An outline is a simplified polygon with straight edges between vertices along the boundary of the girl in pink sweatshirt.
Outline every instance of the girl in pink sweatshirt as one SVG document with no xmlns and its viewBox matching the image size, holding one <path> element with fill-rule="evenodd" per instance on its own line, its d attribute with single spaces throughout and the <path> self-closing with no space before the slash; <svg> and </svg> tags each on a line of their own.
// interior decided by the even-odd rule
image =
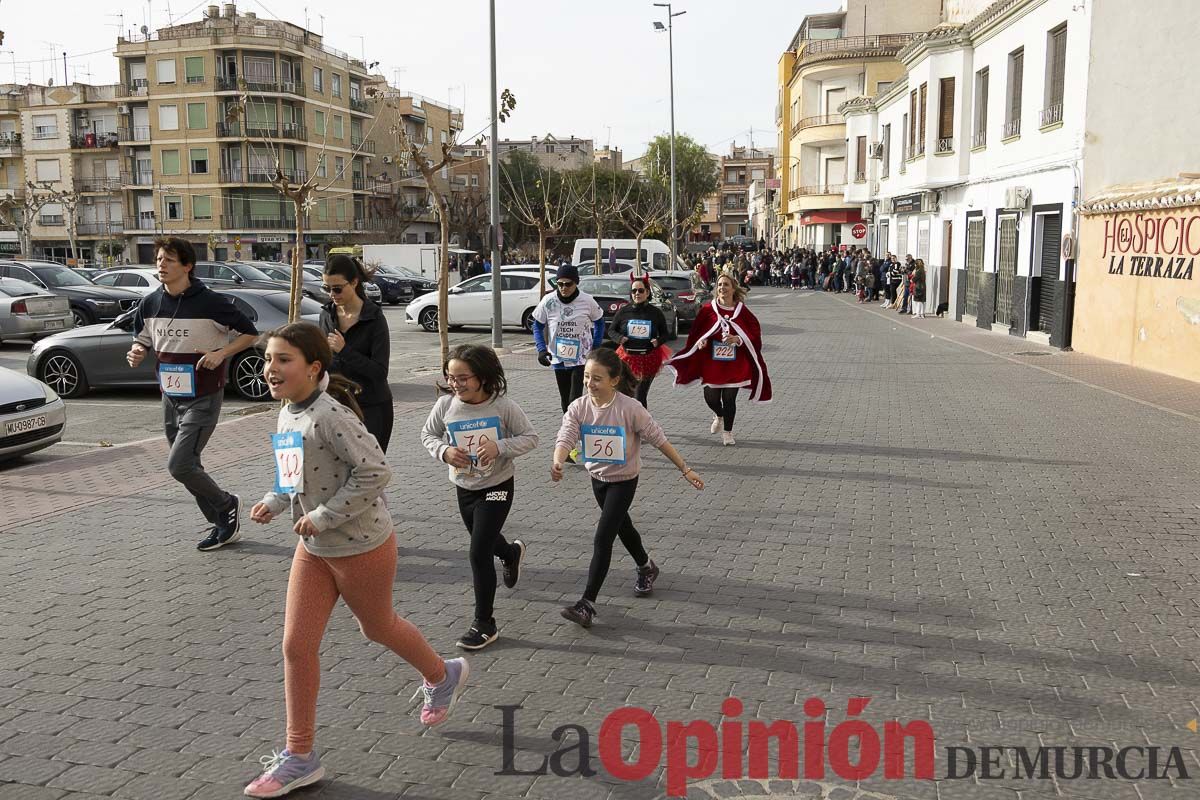
<svg viewBox="0 0 1200 800">
<path fill-rule="evenodd" d="M 551 471 L 551 481 L 558 482 L 563 478 L 563 465 L 576 442 L 583 441 L 582 460 L 592 479 L 592 489 L 601 512 L 594 539 L 594 546 L 587 585 L 582 599 L 561 611 L 563 617 L 584 627 L 590 627 L 596 615 L 595 603 L 609 568 L 615 539 L 619 537 L 638 565 L 634 593 L 641 598 L 650 594 L 660 570 L 649 557 L 628 513 L 636 491 L 640 469 L 640 446 L 642 438 L 660 450 L 699 491 L 705 484 L 670 443 L 662 429 L 643 406 L 632 397 L 637 382 L 628 366 L 610 348 L 598 348 L 588 355 L 584 368 L 585 395 L 572 402 L 564 415 L 556 440 Z"/>
</svg>

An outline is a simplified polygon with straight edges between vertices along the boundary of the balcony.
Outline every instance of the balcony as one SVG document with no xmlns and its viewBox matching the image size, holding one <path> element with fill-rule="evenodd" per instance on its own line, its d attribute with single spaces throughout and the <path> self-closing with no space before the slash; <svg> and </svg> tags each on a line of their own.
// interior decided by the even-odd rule
<svg viewBox="0 0 1200 800">
<path fill-rule="evenodd" d="M 832 184 L 800 186 L 789 193 L 789 199 L 795 199 L 801 196 L 814 195 L 842 195 L 847 184 L 841 183 L 839 184 Z"/>
<path fill-rule="evenodd" d="M 829 60 L 858 59 L 872 57 L 893 57 L 920 33 L 914 32 L 827 39 L 812 39 L 802 40 L 797 50 L 797 56 L 793 69 L 793 77 L 803 68 L 813 64 Z"/>
<path fill-rule="evenodd" d="M 986 147 L 987 139 L 986 129 L 982 129 L 974 133 L 972 141 L 972 149 L 981 148 Z"/>
<path fill-rule="evenodd" d="M 150 126 L 134 126 L 132 127 L 122 127 L 117 129 L 117 137 L 119 142 L 149 142 L 151 139 L 151 130 Z"/>
<path fill-rule="evenodd" d="M 122 186 L 153 186 L 153 172 L 147 172 L 135 171 L 133 172 L 121 172 L 121 182 Z"/>
<path fill-rule="evenodd" d="M 221 215 L 221 225 L 226 230 L 264 229 L 269 230 L 290 230 L 295 228 L 295 218 L 286 216 L 270 217 L 259 217 L 246 214 Z"/>
<path fill-rule="evenodd" d="M 118 146 L 119 133 L 90 133 L 71 134 L 69 138 L 71 149 L 89 150 L 94 149 L 112 149 Z"/>
<path fill-rule="evenodd" d="M 56 215 L 39 215 L 38 220 L 39 225 L 47 227 L 56 227 L 65 226 L 65 217 L 60 214 Z"/>
<path fill-rule="evenodd" d="M 374 141 L 369 140 L 365 140 L 361 138 L 356 138 L 352 136 L 351 139 L 351 147 L 360 153 L 373 154 L 376 152 L 376 146 Z"/>
<path fill-rule="evenodd" d="M 801 119 L 797 124 L 797 128 L 801 130 L 807 128 L 822 125 L 838 125 L 846 123 L 844 116 L 840 113 L 812 116 Z"/>
<path fill-rule="evenodd" d="M 35 140 L 43 140 L 54 139 L 58 137 L 59 133 L 57 127 L 35 127 L 32 138 Z"/>
<path fill-rule="evenodd" d="M 294 123 L 284 123 L 279 132 L 280 138 L 299 141 L 305 141 L 307 138 L 307 130 L 305 125 Z M 254 136 L 253 131 L 249 135 Z"/>
<path fill-rule="evenodd" d="M 1048 127 L 1062 123 L 1063 119 L 1063 104 L 1062 101 L 1049 105 L 1040 112 L 1040 123 L 1042 128 Z"/>
<path fill-rule="evenodd" d="M 94 177 L 92 178 L 76 178 L 74 184 L 77 191 L 83 193 L 108 193 L 120 190 L 122 179 L 119 177 Z"/>
<path fill-rule="evenodd" d="M 376 187 L 376 179 L 361 175 L 352 175 L 352 187 L 354 191 L 361 191 L 374 192 Z"/>
<path fill-rule="evenodd" d="M 369 111 L 369 105 L 368 101 L 351 97 L 349 100 L 349 104 L 351 111 L 367 114 Z"/>
<path fill-rule="evenodd" d="M 148 96 L 148 86 L 149 88 L 148 78 L 132 79 L 124 88 L 125 92 L 125 96 L 134 97 L 144 97 Z"/>
<path fill-rule="evenodd" d="M 937 139 L 935 153 L 937 154 L 952 153 L 954 149 L 953 137 L 942 137 Z"/>
<path fill-rule="evenodd" d="M 119 234 L 124 230 L 124 222 L 120 220 L 115 221 L 79 223 L 76 227 L 77 234 L 81 236 L 109 236 Z"/>
<path fill-rule="evenodd" d="M 854 179 L 854 183 L 866 183 L 866 173 L 863 171 L 856 171 Z"/>
<path fill-rule="evenodd" d="M 137 229 L 142 230 L 156 230 L 155 212 L 151 211 L 144 211 L 139 213 L 137 221 Z"/>
<path fill-rule="evenodd" d="M 22 137 L 21 133 L 14 132 L 10 133 L 0 133 L 0 157 L 11 157 L 21 154 L 21 149 Z"/>
<path fill-rule="evenodd" d="M 1008 139 L 1020 136 L 1021 130 L 1021 122 L 1020 118 L 1017 118 L 1005 123 L 1003 130 L 1003 139 Z"/>
</svg>

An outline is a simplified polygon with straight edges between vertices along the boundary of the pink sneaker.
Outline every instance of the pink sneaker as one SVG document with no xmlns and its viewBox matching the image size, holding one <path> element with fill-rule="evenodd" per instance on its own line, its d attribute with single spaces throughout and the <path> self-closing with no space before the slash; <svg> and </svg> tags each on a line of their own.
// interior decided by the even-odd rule
<svg viewBox="0 0 1200 800">
<path fill-rule="evenodd" d="M 310 753 L 306 758 L 300 758 L 293 755 L 287 749 L 259 759 L 265 771 L 244 789 L 244 795 L 256 798 L 278 798 L 294 790 L 316 782 L 324 776 L 324 770 L 315 751 Z"/>
<path fill-rule="evenodd" d="M 469 675 L 469 665 L 465 658 L 461 657 L 445 661 L 446 676 L 440 684 L 432 685 L 424 680 L 411 699 L 415 699 L 423 693 L 425 698 L 421 712 L 421 724 L 432 727 L 443 722 L 448 718 L 464 687 Z"/>
</svg>

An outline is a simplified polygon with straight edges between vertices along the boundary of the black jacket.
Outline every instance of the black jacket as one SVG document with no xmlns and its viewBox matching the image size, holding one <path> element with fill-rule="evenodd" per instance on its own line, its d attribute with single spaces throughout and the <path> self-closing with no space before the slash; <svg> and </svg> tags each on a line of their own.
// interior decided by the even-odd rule
<svg viewBox="0 0 1200 800">
<path fill-rule="evenodd" d="M 650 339 L 657 340 L 661 345 L 667 332 L 667 324 L 663 312 L 649 302 L 640 305 L 626 304 L 616 312 L 608 329 L 608 337 L 618 345 L 623 337 L 628 337 L 629 341 L 625 345 L 626 351 L 633 354 L 643 354 L 650 351 Z M 635 338 L 628 333 L 628 322 L 634 319 L 649 320 L 651 324 L 650 336 L 646 338 Z"/>
<path fill-rule="evenodd" d="M 388 383 L 388 375 L 390 359 L 390 337 L 387 323 L 380 307 L 370 300 L 364 300 L 358 321 L 342 334 L 345 339 L 345 345 L 340 353 L 335 353 L 330 370 L 360 385 L 362 391 L 358 398 L 360 404 L 390 403 L 392 397 Z M 323 307 L 319 324 L 322 331 L 328 334 L 339 330 L 336 308 L 332 302 Z"/>
</svg>

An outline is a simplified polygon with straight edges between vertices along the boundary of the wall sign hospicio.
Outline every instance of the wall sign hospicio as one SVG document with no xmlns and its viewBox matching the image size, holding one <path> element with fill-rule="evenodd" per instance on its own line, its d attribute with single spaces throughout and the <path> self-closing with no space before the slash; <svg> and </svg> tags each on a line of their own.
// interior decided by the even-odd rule
<svg viewBox="0 0 1200 800">
<path fill-rule="evenodd" d="M 1104 220 L 1103 256 L 1108 258 L 1108 274 L 1178 280 L 1194 280 L 1194 258 L 1200 254 L 1200 213 L 1152 214 L 1137 213 L 1132 215 L 1122 215 Z"/>
</svg>

